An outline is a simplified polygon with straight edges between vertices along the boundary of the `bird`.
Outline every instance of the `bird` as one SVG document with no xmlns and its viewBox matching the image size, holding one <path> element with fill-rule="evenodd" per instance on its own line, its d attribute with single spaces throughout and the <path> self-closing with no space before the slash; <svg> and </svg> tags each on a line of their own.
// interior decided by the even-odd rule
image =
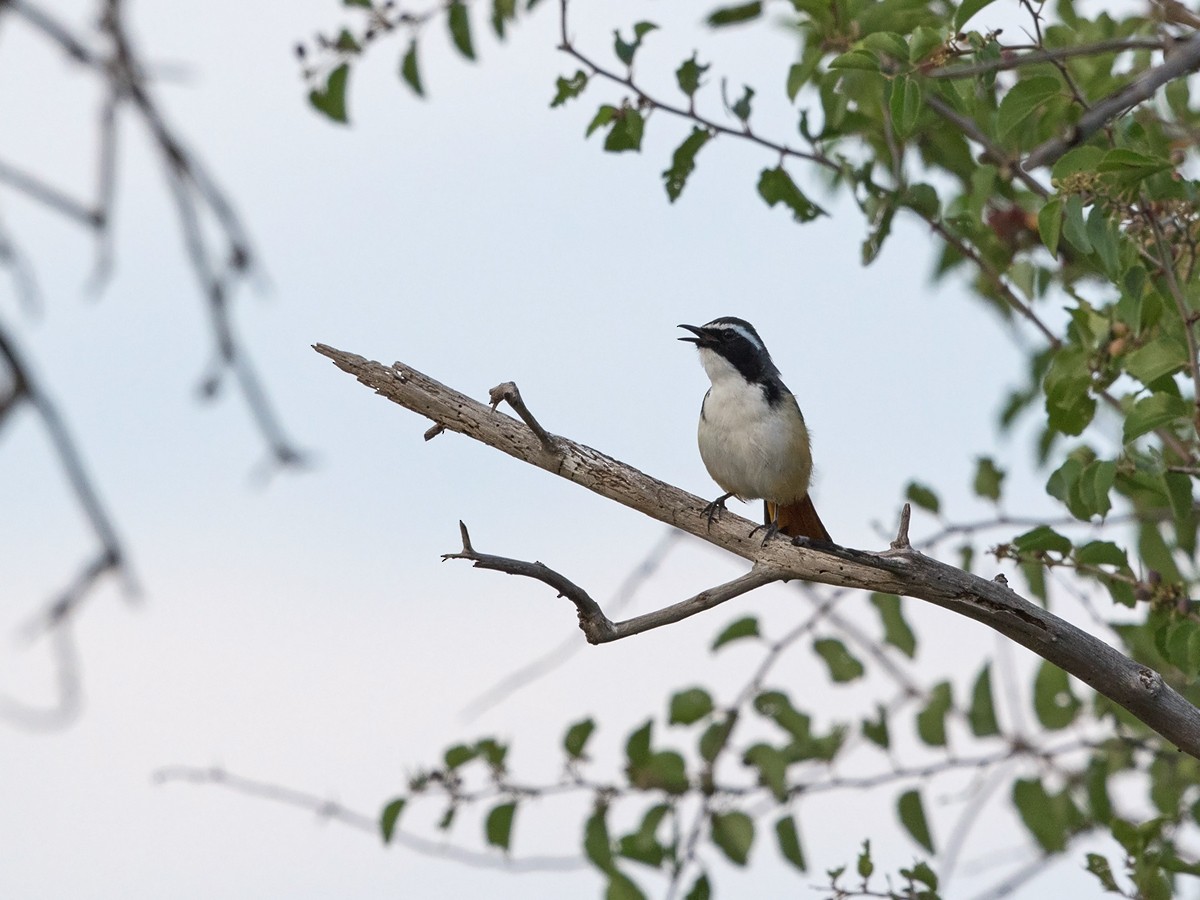
<svg viewBox="0 0 1200 900">
<path fill-rule="evenodd" d="M 764 500 L 764 526 L 764 545 L 776 532 L 832 544 L 832 539 L 814 508 L 809 492 L 813 470 L 809 433 L 794 395 L 783 382 L 767 348 L 752 324 L 740 318 L 728 316 L 715 319 L 702 326 L 679 325 L 692 334 L 678 339 L 696 345 L 700 361 L 712 383 L 701 405 L 698 433 L 700 456 L 711 477 L 725 493 L 704 508 L 710 522 L 720 514 L 728 498 Z"/>
</svg>

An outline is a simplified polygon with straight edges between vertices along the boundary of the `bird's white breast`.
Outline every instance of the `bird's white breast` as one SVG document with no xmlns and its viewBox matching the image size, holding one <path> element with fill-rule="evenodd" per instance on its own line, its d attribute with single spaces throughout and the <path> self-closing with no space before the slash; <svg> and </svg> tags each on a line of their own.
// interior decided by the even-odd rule
<svg viewBox="0 0 1200 900">
<path fill-rule="evenodd" d="M 812 465 L 807 430 L 793 396 L 785 392 L 774 406 L 769 405 L 762 386 L 749 382 L 722 357 L 706 348 L 701 348 L 700 358 L 713 384 L 705 399 L 698 431 L 699 450 L 709 474 L 722 489 L 745 499 L 765 499 L 784 504 L 798 501 L 808 493 Z"/>
</svg>

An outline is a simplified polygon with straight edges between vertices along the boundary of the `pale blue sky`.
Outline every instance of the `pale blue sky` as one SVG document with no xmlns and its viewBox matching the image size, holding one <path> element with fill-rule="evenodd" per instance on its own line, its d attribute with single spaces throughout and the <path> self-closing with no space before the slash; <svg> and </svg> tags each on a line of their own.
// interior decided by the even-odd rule
<svg viewBox="0 0 1200 900">
<path fill-rule="evenodd" d="M 234 197 L 256 241 L 270 282 L 265 297 L 239 296 L 237 321 L 291 436 L 314 454 L 315 468 L 257 486 L 250 476 L 263 450 L 235 396 L 201 408 L 192 395 L 210 352 L 204 319 L 156 163 L 133 128 L 123 143 L 115 279 L 98 301 L 82 294 L 90 263 L 88 236 L 0 188 L 5 219 L 21 236 L 45 289 L 44 315 L 25 317 L 1 280 L 0 313 L 15 327 L 68 418 L 129 550 L 145 596 L 132 608 L 111 585 L 95 596 L 77 625 L 87 694 L 84 718 L 67 732 L 38 736 L 0 726 L 0 896 L 16 897 L 592 896 L 600 889 L 596 875 L 496 876 L 389 850 L 367 835 L 213 788 L 151 785 L 151 772 L 170 764 L 212 765 L 328 795 L 373 815 L 413 770 L 456 739 L 491 733 L 515 740 L 514 760 L 529 776 L 555 765 L 562 728 L 589 712 L 604 722 L 595 747 L 601 761 L 614 759 L 628 733 L 676 686 L 737 684 L 758 658 L 735 648 L 714 661 L 705 647 L 724 622 L 754 609 L 779 630 L 795 620 L 794 597 L 781 587 L 683 624 L 607 648 L 583 648 L 567 667 L 469 725 L 458 711 L 485 687 L 576 631 L 572 609 L 540 586 L 438 559 L 457 547 L 457 519 L 465 519 L 480 550 L 543 560 L 606 598 L 663 532 L 657 524 L 452 434 L 423 443 L 427 423 L 373 396 L 308 348 L 317 340 L 387 362 L 399 359 L 479 398 L 496 382 L 514 379 L 543 424 L 704 496 L 715 494 L 694 446 L 695 417 L 707 382 L 675 324 L 737 314 L 756 323 L 815 432 L 818 507 L 835 538 L 851 546 L 880 547 L 911 477 L 937 485 L 955 518 L 985 515 L 968 491 L 976 453 L 1024 468 L 1026 447 L 998 440 L 994 423 L 1000 388 L 1022 377 L 1009 331 L 954 282 L 931 284 L 933 239 L 905 220 L 872 268 L 858 263 L 863 227 L 856 211 L 818 196 L 835 215 L 802 228 L 762 204 L 752 188 L 770 156 L 727 139 L 705 148 L 681 201 L 668 205 L 658 177 L 688 126 L 653 116 L 642 155 L 608 156 L 581 135 L 597 104 L 619 96 L 598 88 L 564 110 L 548 109 L 555 76 L 575 69 L 557 54 L 552 4 L 518 26 L 504 48 L 478 30 L 479 64 L 463 64 L 436 32 L 422 46 L 430 102 L 416 102 L 395 76 L 400 44 L 385 45 L 351 79 L 352 128 L 336 128 L 307 109 L 290 47 L 343 12 L 335 1 L 131 5 L 136 33 L 155 60 L 184 68 L 186 80 L 157 88 L 167 111 Z M 40 433 L 28 420 L 9 425 L 0 444 L 0 624 L 9 635 L 91 546 Z M 10 26 L 0 31 L 0 121 L 21 123 L 0 135 L 0 155 L 86 194 L 91 179 L 91 81 Z M 910 863 L 916 847 L 897 832 L 890 795 L 828 797 L 805 806 L 801 826 L 814 873 L 850 861 L 867 825 L 883 867 Z M 698 40 L 732 82 L 763 83 L 792 57 L 791 38 L 781 29 L 765 44 L 674 29 L 648 37 L 640 68 L 660 86 Z M 979 627 L 912 604 L 911 618 L 926 629 L 929 671 L 973 673 L 995 642 Z M 739 572 L 743 564 L 688 540 L 646 588 L 640 609 L 674 601 Z M 519 814 L 515 851 L 576 851 L 582 808 L 548 806 Z M 835 689 L 801 653 L 785 682 L 825 717 L 870 697 L 871 684 Z M 792 894 L 816 880 L 784 871 L 765 841 L 750 873 L 721 873 L 738 896 Z M 574 18 L 581 43 L 605 56 L 611 28 L 677 11 L 623 2 Z M 47 692 L 44 657 L 8 643 L 0 657 L 0 688 L 33 699 Z M 794 124 L 780 89 L 758 95 L 762 130 L 788 136 Z M 1045 510 L 1040 474 L 1015 471 L 1009 480 L 1026 509 Z M 1083 883 L 1070 860 L 1029 890 Z M 465 812 L 454 840 L 477 847 L 479 815 Z M 1003 849 L 1023 847 L 1019 829 L 1000 828 Z M 986 855 L 990 832 L 979 831 L 974 855 Z"/>
</svg>

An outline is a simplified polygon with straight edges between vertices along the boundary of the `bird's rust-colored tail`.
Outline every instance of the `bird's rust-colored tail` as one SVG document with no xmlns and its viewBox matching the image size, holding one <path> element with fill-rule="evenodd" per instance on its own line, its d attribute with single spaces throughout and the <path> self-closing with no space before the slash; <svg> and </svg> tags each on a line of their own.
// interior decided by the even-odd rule
<svg viewBox="0 0 1200 900">
<path fill-rule="evenodd" d="M 777 519 L 775 505 L 769 501 L 765 502 L 766 522 L 770 523 L 774 520 L 780 532 L 793 537 L 800 536 L 827 543 L 834 543 L 815 509 L 810 496 L 806 495 L 802 500 L 779 508 Z"/>
</svg>

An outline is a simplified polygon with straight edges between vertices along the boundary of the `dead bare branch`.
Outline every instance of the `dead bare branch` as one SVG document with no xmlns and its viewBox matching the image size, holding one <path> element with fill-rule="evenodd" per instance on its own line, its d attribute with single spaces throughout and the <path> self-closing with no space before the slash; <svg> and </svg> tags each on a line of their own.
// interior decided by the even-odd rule
<svg viewBox="0 0 1200 900">
<path fill-rule="evenodd" d="M 1200 759 L 1200 711 L 1172 688 L 1156 672 L 1132 660 L 1098 638 L 1044 610 L 997 581 L 988 580 L 927 557 L 911 548 L 876 553 L 824 544 L 821 549 L 782 540 L 769 541 L 765 546 L 749 537 L 754 523 L 731 514 L 711 524 L 703 512 L 706 501 L 565 437 L 555 436 L 556 452 L 549 452 L 528 426 L 401 364 L 387 366 L 319 343 L 313 348 L 382 396 L 443 426 L 446 430 L 464 434 L 516 458 L 570 480 L 594 492 L 696 536 L 756 564 L 744 579 L 759 579 L 763 583 L 794 578 L 839 586 L 915 597 L 980 622 L 1062 668 L 1124 708 L 1186 752 Z M 573 585 L 577 607 L 592 616 L 599 607 L 588 597 L 589 606 L 579 601 L 587 593 Z"/>
</svg>

